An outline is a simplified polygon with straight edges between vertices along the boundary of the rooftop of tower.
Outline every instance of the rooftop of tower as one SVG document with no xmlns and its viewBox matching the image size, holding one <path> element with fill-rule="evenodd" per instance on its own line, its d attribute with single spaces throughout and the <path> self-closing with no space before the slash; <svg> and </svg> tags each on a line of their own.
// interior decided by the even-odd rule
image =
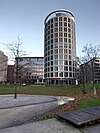
<svg viewBox="0 0 100 133">
<path fill-rule="evenodd" d="M 63 9 L 60 9 L 56 10 L 50 13 L 46 18 L 44 22 L 45 25 L 50 16 L 54 16 L 52 15 L 59 16 L 67 16 L 65 15 L 70 16 L 74 18 L 75 18 L 75 16 L 71 11 Z"/>
</svg>

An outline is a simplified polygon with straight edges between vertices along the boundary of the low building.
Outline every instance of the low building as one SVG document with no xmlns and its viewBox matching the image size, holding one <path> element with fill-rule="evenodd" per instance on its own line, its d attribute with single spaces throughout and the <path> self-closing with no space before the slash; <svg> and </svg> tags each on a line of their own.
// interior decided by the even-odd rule
<svg viewBox="0 0 100 133">
<path fill-rule="evenodd" d="M 20 72 L 19 73 L 20 77 L 19 75 L 21 81 L 20 81 L 21 83 L 34 84 L 42 84 L 44 80 L 44 58 L 42 57 L 18 57 L 20 58 L 16 58 L 18 59 L 19 69 Z"/>
<path fill-rule="evenodd" d="M 7 70 L 7 83 L 12 84 L 14 83 L 14 69 L 15 69 L 14 65 L 8 65 Z"/>
<path fill-rule="evenodd" d="M 0 51 L 0 83 L 6 83 L 7 81 L 7 65 L 8 57 L 3 53 L 5 52 Z"/>
<path fill-rule="evenodd" d="M 95 82 L 96 83 L 100 83 L 100 58 L 95 58 L 91 60 L 86 63 L 82 64 L 80 67 L 80 82 L 83 83 L 83 82 L 86 83 L 90 83 Z"/>
</svg>

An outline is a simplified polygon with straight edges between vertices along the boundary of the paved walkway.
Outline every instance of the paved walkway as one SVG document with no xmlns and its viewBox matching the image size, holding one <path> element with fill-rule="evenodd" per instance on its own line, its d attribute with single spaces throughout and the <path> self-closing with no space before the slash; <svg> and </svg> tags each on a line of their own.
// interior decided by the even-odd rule
<svg viewBox="0 0 100 133">
<path fill-rule="evenodd" d="M 52 119 L 47 120 L 36 122 L 34 122 L 29 124 L 25 124 L 18 126 L 9 128 L 3 129 L 0 130 L 0 133 L 100 133 L 100 124 L 91 126 L 86 128 L 76 128 L 72 125 L 66 122 L 61 122 L 54 118 Z"/>
<path fill-rule="evenodd" d="M 77 128 L 67 122 L 62 122 L 54 118 L 53 119 L 45 120 L 37 122 L 31 122 L 27 124 L 24 123 L 26 123 L 40 115 L 45 113 L 56 108 L 56 107 L 60 105 L 68 102 L 68 100 L 73 100 L 73 98 L 65 97 L 44 96 L 40 96 L 22 95 L 18 95 L 18 97 L 17 99 L 13 99 L 13 95 L 7 95 L 3 96 L 4 95 L 0 96 L 0 133 L 99 133 L 100 131 L 100 124 L 84 128 Z"/>
<path fill-rule="evenodd" d="M 71 99 L 67 97 L 62 97 L 46 96 L 41 96 L 25 95 L 18 95 L 18 98 L 16 99 L 15 100 L 13 95 L 1 95 L 0 98 L 0 129 L 1 129 L 13 126 L 17 126 L 26 122 L 29 121 L 36 119 L 36 117 L 37 117 L 43 114 L 55 109 L 55 108 L 61 104 L 67 103 L 69 99 L 70 101 Z"/>
<path fill-rule="evenodd" d="M 61 123 L 61 122 L 55 119 L 48 119 L 50 120 L 46 120 L 33 123 L 23 125 L 16 127 L 14 127 L 6 129 L 0 130 L 0 133 L 81 133 L 81 132 L 70 125 L 68 124 L 67 126 L 65 123 Z"/>
<path fill-rule="evenodd" d="M 10 108 L 24 106 L 31 105 L 35 105 L 40 104 L 53 102 L 58 100 L 56 98 L 52 96 L 53 97 L 46 96 L 42 96 L 38 95 L 40 96 L 36 95 L 23 95 L 19 94 L 17 97 L 17 99 L 14 99 L 14 95 L 0 95 L 0 109 Z"/>
</svg>

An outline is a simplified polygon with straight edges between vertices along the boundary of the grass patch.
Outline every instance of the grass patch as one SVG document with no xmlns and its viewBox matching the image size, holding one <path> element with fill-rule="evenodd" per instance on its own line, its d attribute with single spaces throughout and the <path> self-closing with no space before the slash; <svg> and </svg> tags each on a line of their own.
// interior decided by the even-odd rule
<svg viewBox="0 0 100 133">
<path fill-rule="evenodd" d="M 27 85 L 25 86 L 17 86 L 17 90 L 18 94 L 25 94 L 40 95 L 60 95 L 71 96 L 79 94 L 82 94 L 82 92 L 79 86 L 74 85 L 58 86 L 39 86 Z M 10 94 L 14 93 L 15 86 L 13 85 L 0 85 L 0 92 L 1 96 L 3 94 Z"/>
<path fill-rule="evenodd" d="M 85 99 L 78 101 L 78 107 L 81 108 L 86 108 L 96 106 L 100 106 L 100 99 L 91 98 L 89 99 Z"/>
<path fill-rule="evenodd" d="M 72 96 L 81 95 L 82 93 L 82 92 L 79 85 L 73 85 L 57 86 L 38 86 L 30 85 L 26 85 L 24 86 L 17 86 L 17 90 L 18 94 L 25 94 L 40 95 L 59 95 L 68 96 Z M 14 93 L 15 85 L 0 85 L 0 92 L 1 96 L 3 94 L 12 94 Z M 87 85 L 86 84 L 86 89 L 87 93 L 93 93 L 93 88 L 91 84 Z M 99 87 L 100 89 L 100 84 L 97 84 L 98 91 L 99 89 L 100 91 Z"/>
</svg>

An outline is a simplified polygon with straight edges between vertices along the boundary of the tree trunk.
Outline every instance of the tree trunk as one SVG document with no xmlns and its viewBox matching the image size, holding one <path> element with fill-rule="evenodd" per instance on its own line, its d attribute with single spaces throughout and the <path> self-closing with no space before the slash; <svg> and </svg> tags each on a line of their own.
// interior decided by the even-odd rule
<svg viewBox="0 0 100 133">
<path fill-rule="evenodd" d="M 14 99 L 17 99 L 17 89 L 18 85 L 17 87 L 18 81 L 18 59 L 17 58 L 15 59 L 16 63 L 16 81 L 14 82 L 16 82 L 15 86 Z"/>
<path fill-rule="evenodd" d="M 93 58 L 92 67 L 92 72 L 93 84 L 93 88 L 94 98 L 98 97 L 97 96 L 97 91 L 95 85 L 95 66 L 94 62 L 95 60 Z"/>
<path fill-rule="evenodd" d="M 93 86 L 94 98 L 97 98 L 97 91 L 94 83 Z"/>
</svg>

